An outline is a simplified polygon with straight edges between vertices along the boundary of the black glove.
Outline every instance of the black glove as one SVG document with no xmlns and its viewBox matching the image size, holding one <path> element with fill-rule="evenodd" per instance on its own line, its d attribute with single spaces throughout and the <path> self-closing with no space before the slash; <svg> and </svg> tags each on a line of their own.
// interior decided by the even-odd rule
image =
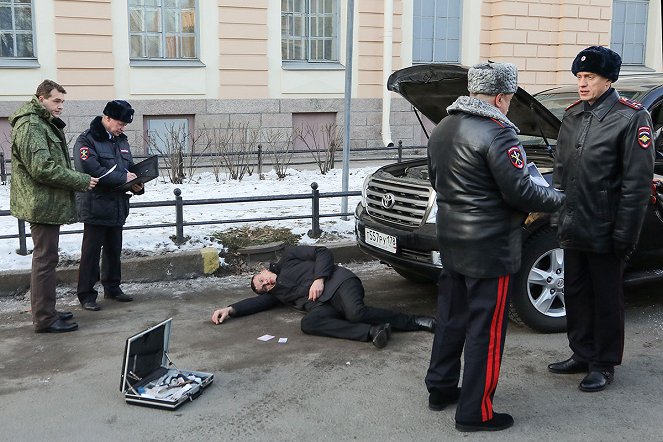
<svg viewBox="0 0 663 442">
<path fill-rule="evenodd" d="M 629 262 L 630 258 L 636 247 L 635 244 L 619 241 L 614 241 L 614 252 L 616 256 L 625 262 Z"/>
</svg>

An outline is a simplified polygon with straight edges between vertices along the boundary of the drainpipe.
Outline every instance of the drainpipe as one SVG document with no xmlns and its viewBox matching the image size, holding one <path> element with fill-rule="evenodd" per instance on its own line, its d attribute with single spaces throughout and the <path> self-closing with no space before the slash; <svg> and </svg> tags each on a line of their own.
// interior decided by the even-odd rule
<svg viewBox="0 0 663 442">
<path fill-rule="evenodd" d="M 389 76 L 392 72 L 393 33 L 393 32 L 393 0 L 384 0 L 384 30 L 383 63 L 383 77 L 382 127 L 382 135 L 384 146 L 393 148 L 394 144 L 391 138 L 390 122 L 391 102 L 391 93 L 387 89 L 387 81 Z"/>
</svg>

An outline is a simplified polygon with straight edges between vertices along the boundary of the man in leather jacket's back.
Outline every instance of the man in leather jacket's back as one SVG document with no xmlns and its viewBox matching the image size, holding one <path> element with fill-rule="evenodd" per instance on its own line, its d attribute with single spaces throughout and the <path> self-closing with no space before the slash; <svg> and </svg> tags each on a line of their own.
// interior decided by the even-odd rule
<svg viewBox="0 0 663 442">
<path fill-rule="evenodd" d="M 506 117 L 512 96 L 517 90 L 517 71 L 515 65 L 504 63 L 485 63 L 473 66 L 468 73 L 468 89 L 471 95 L 459 97 L 447 110 L 448 114 L 433 131 L 428 144 L 429 176 L 437 198 L 437 234 L 444 271 L 440 274 L 437 314 L 437 326 L 426 383 L 429 394 L 429 408 L 437 411 L 458 400 L 455 418 L 457 429 L 461 431 L 503 430 L 511 426 L 514 419 L 507 413 L 493 413 L 492 402 L 498 379 L 507 323 L 509 276 L 519 270 L 521 257 L 521 225 L 529 211 L 553 212 L 561 206 L 564 195 L 550 187 L 537 186 L 528 176 L 526 156 L 517 136 L 518 128 Z M 462 389 L 458 389 L 463 346 L 465 359 Z"/>
<path fill-rule="evenodd" d="M 613 380 L 615 366 L 621 364 L 624 341 L 624 308 L 622 284 L 624 265 L 635 248 L 647 208 L 653 175 L 654 153 L 651 116 L 639 103 L 621 97 L 611 84 L 618 79 L 621 63 L 620 56 L 608 48 L 593 46 L 579 52 L 572 65 L 572 72 L 577 78 L 580 99 L 568 107 L 563 118 L 558 139 L 553 185 L 565 192 L 566 200 L 559 213 L 551 219 L 558 228 L 558 235 L 565 259 L 565 302 L 569 343 L 573 354 L 569 359 L 547 366 L 552 373 L 587 373 L 579 386 L 580 390 L 590 392 L 602 390 Z"/>
</svg>

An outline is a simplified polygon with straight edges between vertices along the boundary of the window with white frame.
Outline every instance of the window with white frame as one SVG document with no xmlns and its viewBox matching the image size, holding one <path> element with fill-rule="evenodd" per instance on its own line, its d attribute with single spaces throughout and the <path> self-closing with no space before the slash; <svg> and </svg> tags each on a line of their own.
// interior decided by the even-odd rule
<svg viewBox="0 0 663 442">
<path fill-rule="evenodd" d="M 32 10 L 32 0 L 0 0 L 0 57 L 7 58 L 35 58 Z"/>
<path fill-rule="evenodd" d="M 338 34 L 339 12 L 338 0 L 281 0 L 282 61 L 307 62 L 337 62 L 339 58 L 339 38 Z"/>
<path fill-rule="evenodd" d="M 461 12 L 462 0 L 414 0 L 413 19 L 413 42 L 412 57 L 413 63 L 424 63 L 443 62 L 452 63 L 460 61 L 461 28 Z"/>
<path fill-rule="evenodd" d="M 130 55 L 131 59 L 164 59 L 168 60 L 179 59 L 194 59 L 198 58 L 197 51 L 196 0 L 128 0 L 129 11 Z"/>
<path fill-rule="evenodd" d="M 647 0 L 614 0 L 613 5 L 613 9 L 610 48 L 621 54 L 623 65 L 645 65 L 645 59 L 646 41 L 649 1 Z"/>
</svg>

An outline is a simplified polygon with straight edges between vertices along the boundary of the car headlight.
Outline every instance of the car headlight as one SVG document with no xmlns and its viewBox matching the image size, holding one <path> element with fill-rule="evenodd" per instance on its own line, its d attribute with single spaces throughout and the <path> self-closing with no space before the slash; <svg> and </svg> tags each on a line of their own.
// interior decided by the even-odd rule
<svg viewBox="0 0 663 442">
<path fill-rule="evenodd" d="M 367 194 L 368 182 L 369 184 L 371 177 L 372 179 L 372 175 L 368 175 L 364 180 L 361 190 L 361 203 L 364 208 L 367 207 L 368 202 L 367 201 Z"/>
<path fill-rule="evenodd" d="M 426 223 L 436 223 L 437 207 L 437 205 L 434 201 L 431 207 L 430 211 L 426 220 Z"/>
</svg>

